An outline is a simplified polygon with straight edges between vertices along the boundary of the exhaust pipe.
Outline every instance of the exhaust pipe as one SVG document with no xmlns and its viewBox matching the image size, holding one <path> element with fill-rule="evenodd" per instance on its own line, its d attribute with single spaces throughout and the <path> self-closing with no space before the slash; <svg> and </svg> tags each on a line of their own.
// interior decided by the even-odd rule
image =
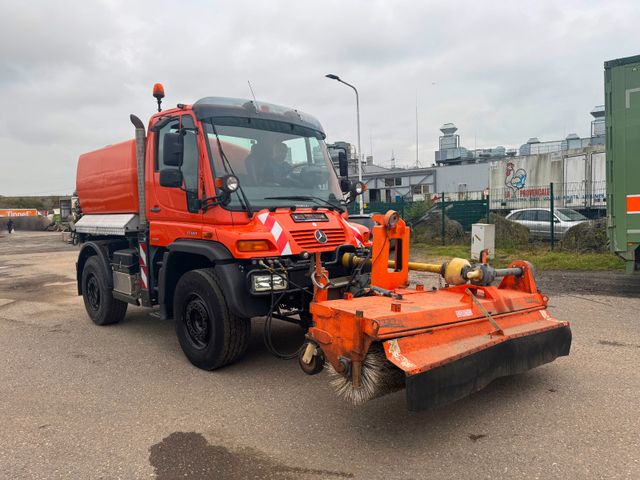
<svg viewBox="0 0 640 480">
<path fill-rule="evenodd" d="M 144 124 L 137 116 L 131 114 L 130 119 L 135 128 L 136 153 L 137 169 L 137 182 L 139 211 L 139 222 L 141 227 L 145 227 L 147 222 L 146 217 L 145 179 L 145 170 L 144 166 L 145 158 L 145 152 L 146 136 Z"/>
</svg>

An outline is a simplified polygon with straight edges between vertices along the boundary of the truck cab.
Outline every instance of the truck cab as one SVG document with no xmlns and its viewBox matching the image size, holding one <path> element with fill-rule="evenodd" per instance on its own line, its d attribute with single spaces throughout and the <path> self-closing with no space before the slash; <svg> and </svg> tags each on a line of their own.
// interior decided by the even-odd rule
<svg viewBox="0 0 640 480">
<path fill-rule="evenodd" d="M 320 262 L 331 278 L 348 280 L 354 268 L 340 262 L 345 252 L 366 255 L 370 245 L 368 228 L 349 222 L 345 204 L 363 191 L 362 185 L 337 176 L 326 148 L 324 131 L 317 119 L 293 109 L 244 99 L 206 97 L 192 104 L 158 112 L 149 119 L 146 131 L 141 121 L 132 115 L 137 138 L 80 156 L 76 186 L 83 215 L 74 228 L 82 244 L 77 264 L 78 294 L 83 296 L 87 312 L 94 322 L 101 325 L 119 322 L 124 317 L 128 304 L 159 308 L 161 319 L 174 319 L 181 346 L 191 362 L 204 369 L 215 369 L 236 360 L 247 347 L 252 318 L 263 316 L 296 322 L 305 328 L 310 326 L 309 304 L 313 293 L 312 274 L 315 262 Z"/>
</svg>

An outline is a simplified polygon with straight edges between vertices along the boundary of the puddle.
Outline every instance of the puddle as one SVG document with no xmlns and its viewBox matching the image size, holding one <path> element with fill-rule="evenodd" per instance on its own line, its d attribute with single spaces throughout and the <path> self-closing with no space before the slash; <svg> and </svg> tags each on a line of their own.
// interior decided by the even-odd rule
<svg viewBox="0 0 640 480">
<path fill-rule="evenodd" d="M 293 480 L 303 478 L 353 478 L 354 474 L 318 469 L 309 469 L 289 466 L 272 459 L 258 451 L 248 448 L 232 451 L 223 446 L 209 444 L 202 434 L 195 432 L 174 432 L 160 442 L 150 447 L 150 464 L 154 467 L 157 480 L 214 478 L 218 480 L 238 480 L 267 478 L 281 480 Z"/>
</svg>

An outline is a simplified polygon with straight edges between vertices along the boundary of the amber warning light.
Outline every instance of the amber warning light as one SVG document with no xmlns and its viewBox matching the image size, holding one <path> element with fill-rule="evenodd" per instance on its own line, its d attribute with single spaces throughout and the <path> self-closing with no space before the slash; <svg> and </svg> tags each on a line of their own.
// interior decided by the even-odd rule
<svg viewBox="0 0 640 480">
<path fill-rule="evenodd" d="M 153 87 L 153 95 L 156 99 L 158 104 L 158 112 L 162 111 L 161 110 L 161 102 L 165 95 L 163 85 L 160 83 L 155 83 Z"/>
</svg>

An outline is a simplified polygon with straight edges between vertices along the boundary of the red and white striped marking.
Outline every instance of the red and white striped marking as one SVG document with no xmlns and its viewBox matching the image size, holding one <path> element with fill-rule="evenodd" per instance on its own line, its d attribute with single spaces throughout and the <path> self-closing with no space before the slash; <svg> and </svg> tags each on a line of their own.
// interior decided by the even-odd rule
<svg viewBox="0 0 640 480">
<path fill-rule="evenodd" d="M 286 234 L 284 234 L 281 226 L 269 212 L 265 211 L 257 215 L 258 219 L 269 229 L 275 241 L 277 247 L 281 255 L 291 255 L 292 251 L 288 240 Z"/>
<path fill-rule="evenodd" d="M 360 231 L 358 228 L 346 220 L 343 219 L 343 222 L 353 231 L 357 244 L 358 247 L 363 247 L 364 245 L 364 240 Z"/>
<path fill-rule="evenodd" d="M 148 278 L 147 255 L 146 248 L 143 243 L 139 243 L 140 257 L 139 264 L 140 262 L 141 289 L 148 289 Z"/>
</svg>

